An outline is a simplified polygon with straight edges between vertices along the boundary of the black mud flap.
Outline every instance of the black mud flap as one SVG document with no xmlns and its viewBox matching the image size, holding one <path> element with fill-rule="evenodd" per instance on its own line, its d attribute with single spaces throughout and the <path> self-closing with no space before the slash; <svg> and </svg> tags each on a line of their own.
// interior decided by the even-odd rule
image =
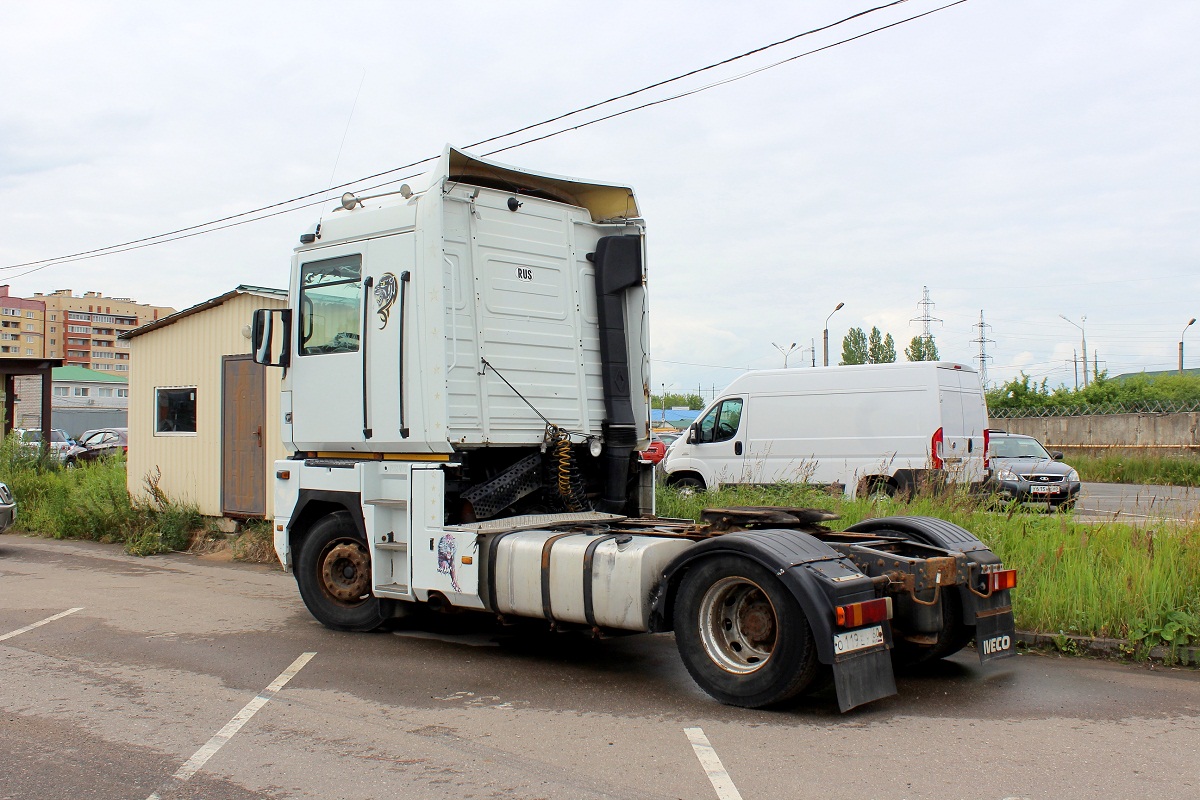
<svg viewBox="0 0 1200 800">
<path fill-rule="evenodd" d="M 1002 608 L 975 612 L 976 628 L 975 635 L 977 649 L 981 664 L 1016 655 L 1015 623 L 1011 606 Z"/>
<path fill-rule="evenodd" d="M 874 649 L 840 655 L 832 666 L 835 686 L 840 711 L 845 712 L 860 705 L 897 694 L 891 659 L 887 646 Z"/>
</svg>

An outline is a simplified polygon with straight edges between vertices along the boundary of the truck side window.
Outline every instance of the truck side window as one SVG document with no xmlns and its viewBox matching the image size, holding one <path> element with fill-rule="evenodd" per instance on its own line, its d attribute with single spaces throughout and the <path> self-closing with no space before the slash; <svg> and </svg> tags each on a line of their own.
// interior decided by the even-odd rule
<svg viewBox="0 0 1200 800">
<path fill-rule="evenodd" d="M 711 410 L 700 422 L 698 442 L 703 443 L 711 443 L 725 441 L 733 438 L 737 433 L 740 424 L 743 402 L 742 398 L 731 398 L 723 401 Z"/>
<path fill-rule="evenodd" d="M 302 264 L 300 274 L 300 355 L 359 351 L 360 342 L 361 274 L 361 255 L 356 254 Z"/>
</svg>

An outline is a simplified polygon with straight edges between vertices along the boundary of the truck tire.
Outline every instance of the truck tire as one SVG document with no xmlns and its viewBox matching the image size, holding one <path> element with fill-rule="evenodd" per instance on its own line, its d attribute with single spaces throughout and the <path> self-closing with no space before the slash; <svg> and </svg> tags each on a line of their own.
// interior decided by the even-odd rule
<svg viewBox="0 0 1200 800">
<path fill-rule="evenodd" d="M 768 569 L 742 556 L 723 554 L 702 560 L 683 577 L 674 605 L 674 626 L 676 642 L 682 661 L 697 684 L 715 699 L 730 705 L 753 708 L 785 704 L 805 691 L 817 676 L 819 667 L 813 633 L 797 600 Z"/>
<path fill-rule="evenodd" d="M 367 631 L 375 629 L 391 616 L 391 603 L 371 595 L 371 577 L 370 558 L 366 543 L 354 524 L 349 512 L 339 511 L 323 517 L 314 524 L 301 545 L 296 567 L 296 578 L 302 599 L 312 615 L 327 628 L 344 631 Z"/>
</svg>

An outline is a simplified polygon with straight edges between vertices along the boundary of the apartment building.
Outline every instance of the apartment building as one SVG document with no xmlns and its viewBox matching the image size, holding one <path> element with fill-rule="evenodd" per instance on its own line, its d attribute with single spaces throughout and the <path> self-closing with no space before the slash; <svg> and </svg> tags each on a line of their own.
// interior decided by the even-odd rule
<svg viewBox="0 0 1200 800">
<path fill-rule="evenodd" d="M 10 296 L 8 285 L 0 285 L 0 356 L 13 357 L 17 356 L 41 359 L 46 357 L 45 340 L 46 304 L 42 301 Z"/>
<path fill-rule="evenodd" d="M 45 358 L 61 358 L 64 366 L 77 366 L 104 372 L 128 374 L 130 354 L 129 341 L 119 339 L 119 335 L 174 313 L 175 309 L 138 303 L 129 298 L 108 297 L 91 290 L 78 297 L 69 289 L 62 289 L 49 294 L 34 293 L 34 299 L 45 305 Z"/>
</svg>

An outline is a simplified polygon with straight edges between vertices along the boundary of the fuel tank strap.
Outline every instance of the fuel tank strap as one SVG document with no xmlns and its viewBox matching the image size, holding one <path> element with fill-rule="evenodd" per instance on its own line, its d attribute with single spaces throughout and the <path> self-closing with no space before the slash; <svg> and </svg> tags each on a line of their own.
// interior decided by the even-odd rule
<svg viewBox="0 0 1200 800">
<path fill-rule="evenodd" d="M 577 535 L 576 533 L 568 532 L 551 536 L 544 543 L 541 553 L 541 589 L 543 613 L 546 620 L 550 622 L 554 621 L 551 603 L 551 590 L 550 575 L 551 553 L 554 543 L 567 536 Z"/>
<path fill-rule="evenodd" d="M 599 545 L 607 541 L 618 538 L 618 534 L 611 534 L 596 537 L 585 549 L 583 561 L 583 587 L 584 609 L 585 618 L 589 626 L 596 629 L 597 623 L 594 612 L 593 591 L 593 565 L 595 552 Z"/>
</svg>

